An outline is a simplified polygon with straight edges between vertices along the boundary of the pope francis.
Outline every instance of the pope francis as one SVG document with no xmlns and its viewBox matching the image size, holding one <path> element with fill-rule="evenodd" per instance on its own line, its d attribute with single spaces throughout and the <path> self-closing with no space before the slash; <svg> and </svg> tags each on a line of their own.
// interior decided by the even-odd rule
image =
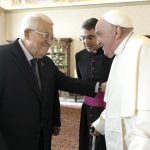
<svg viewBox="0 0 150 150">
<path fill-rule="evenodd" d="M 112 10 L 105 13 L 99 20 L 96 27 L 97 42 L 102 45 L 103 50 L 105 55 L 111 58 L 115 55 L 115 57 L 112 65 L 107 84 L 105 94 L 105 102 L 107 103 L 106 108 L 101 115 L 92 125 L 95 129 L 93 135 L 101 134 L 105 134 L 107 150 L 150 150 L 150 40 L 142 35 L 135 34 L 133 31 L 134 27 L 131 20 L 128 15 L 124 12 L 120 10 Z"/>
</svg>

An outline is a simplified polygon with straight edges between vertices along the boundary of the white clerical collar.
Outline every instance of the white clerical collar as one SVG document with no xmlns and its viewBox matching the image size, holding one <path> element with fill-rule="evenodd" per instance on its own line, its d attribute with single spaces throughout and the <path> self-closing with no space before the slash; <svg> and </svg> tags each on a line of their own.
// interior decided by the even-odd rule
<svg viewBox="0 0 150 150">
<path fill-rule="evenodd" d="M 18 40 L 18 41 L 26 57 L 29 62 L 33 59 L 33 57 L 28 51 L 25 47 L 21 39 Z"/>
<path fill-rule="evenodd" d="M 133 33 L 134 32 L 130 32 L 125 38 L 119 45 L 115 51 L 114 52 L 114 53 L 116 56 L 121 54 L 123 51 L 128 41 Z"/>
</svg>

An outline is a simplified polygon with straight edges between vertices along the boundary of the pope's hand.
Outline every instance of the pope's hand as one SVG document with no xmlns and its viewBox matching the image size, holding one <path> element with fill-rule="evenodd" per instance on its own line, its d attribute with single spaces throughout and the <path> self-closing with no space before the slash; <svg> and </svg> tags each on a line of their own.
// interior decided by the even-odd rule
<svg viewBox="0 0 150 150">
<path fill-rule="evenodd" d="M 102 84 L 101 82 L 101 91 L 104 92 L 105 92 L 107 82 L 103 82 Z"/>
<path fill-rule="evenodd" d="M 100 134 L 93 126 L 89 129 L 91 130 L 89 131 L 92 136 L 96 136 Z"/>
</svg>

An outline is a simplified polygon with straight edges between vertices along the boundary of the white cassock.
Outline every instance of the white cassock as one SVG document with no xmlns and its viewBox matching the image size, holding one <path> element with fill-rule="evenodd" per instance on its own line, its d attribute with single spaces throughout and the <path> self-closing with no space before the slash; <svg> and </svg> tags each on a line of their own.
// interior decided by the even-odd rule
<svg viewBox="0 0 150 150">
<path fill-rule="evenodd" d="M 115 51 L 115 57 L 111 69 L 107 84 L 105 95 L 105 102 L 107 103 L 106 108 L 99 118 L 92 124 L 98 132 L 99 131 L 101 134 L 105 134 L 107 150 L 150 150 L 150 40 L 143 36 L 137 35 L 132 32 L 125 38 Z"/>
</svg>

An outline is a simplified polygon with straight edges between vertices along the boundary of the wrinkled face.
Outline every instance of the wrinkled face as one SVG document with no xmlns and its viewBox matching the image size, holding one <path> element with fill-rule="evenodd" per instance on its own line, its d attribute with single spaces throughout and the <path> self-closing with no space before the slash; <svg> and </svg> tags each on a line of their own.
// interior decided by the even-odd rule
<svg viewBox="0 0 150 150">
<path fill-rule="evenodd" d="M 96 37 L 95 30 L 93 29 L 90 30 L 82 29 L 82 34 L 80 35 L 80 39 L 83 43 L 86 49 L 91 52 L 97 50 L 98 46 L 99 47 L 96 43 Z"/>
<path fill-rule="evenodd" d="M 115 37 L 116 39 L 115 35 L 116 33 L 115 26 L 112 25 L 108 23 L 103 19 L 100 19 L 97 24 L 95 30 L 97 38 L 97 44 L 101 43 L 102 47 L 103 50 L 105 55 L 110 58 L 112 58 L 114 56 L 115 44 Z"/>
<path fill-rule="evenodd" d="M 26 46 L 30 53 L 33 57 L 40 58 L 44 57 L 47 53 L 48 50 L 52 44 L 53 40 L 53 25 L 50 23 L 46 21 L 42 20 L 40 20 L 40 25 L 36 30 L 28 29 L 25 30 Z"/>
</svg>

